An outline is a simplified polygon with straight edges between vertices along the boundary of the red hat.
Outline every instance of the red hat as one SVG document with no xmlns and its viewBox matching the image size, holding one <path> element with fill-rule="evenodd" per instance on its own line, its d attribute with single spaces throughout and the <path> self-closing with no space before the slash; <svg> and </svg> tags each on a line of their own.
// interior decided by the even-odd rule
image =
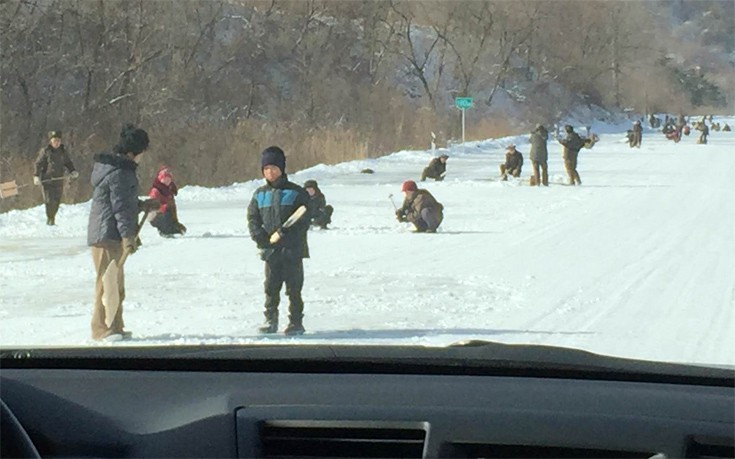
<svg viewBox="0 0 735 459">
<path fill-rule="evenodd" d="M 159 169 L 157 177 L 159 181 L 163 181 L 164 179 L 168 177 L 168 178 L 173 179 L 173 178 L 172 174 L 170 170 L 167 166 L 163 166 Z"/>
<path fill-rule="evenodd" d="M 412 191 L 416 191 L 417 189 L 417 184 L 412 180 L 407 180 L 402 184 L 402 188 L 401 191 L 403 192 Z"/>
</svg>

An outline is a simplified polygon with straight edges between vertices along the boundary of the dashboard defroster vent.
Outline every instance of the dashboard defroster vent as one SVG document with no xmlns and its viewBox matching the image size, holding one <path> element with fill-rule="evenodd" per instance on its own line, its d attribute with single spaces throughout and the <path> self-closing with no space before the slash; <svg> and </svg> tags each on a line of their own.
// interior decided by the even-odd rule
<svg viewBox="0 0 735 459">
<path fill-rule="evenodd" d="M 735 458 L 735 441 L 734 437 L 724 438 L 697 436 L 693 436 L 688 439 L 685 458 L 706 458 L 710 459 L 731 458 Z"/>
<path fill-rule="evenodd" d="M 262 448 L 261 457 L 270 458 L 321 457 L 331 458 L 340 457 L 346 458 L 355 457 L 380 458 L 420 458 L 423 454 L 426 430 L 421 428 L 407 428 L 399 423 L 351 421 L 303 421 L 277 420 L 279 421 L 264 421 L 260 426 L 260 436 Z"/>
</svg>

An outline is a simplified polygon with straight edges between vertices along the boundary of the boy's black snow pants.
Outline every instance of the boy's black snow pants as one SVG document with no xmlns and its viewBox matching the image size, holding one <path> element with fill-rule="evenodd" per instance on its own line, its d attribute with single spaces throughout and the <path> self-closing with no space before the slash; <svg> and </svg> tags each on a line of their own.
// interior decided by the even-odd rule
<svg viewBox="0 0 735 459">
<path fill-rule="evenodd" d="M 264 314 L 267 322 L 272 323 L 278 323 L 278 306 L 280 302 L 280 293 L 282 285 L 286 283 L 286 293 L 289 298 L 289 317 L 290 323 L 301 324 L 303 316 L 303 301 L 301 295 L 304 281 L 303 260 L 299 258 L 280 257 L 275 256 L 265 262 L 265 280 L 264 284 L 266 297 Z"/>
</svg>

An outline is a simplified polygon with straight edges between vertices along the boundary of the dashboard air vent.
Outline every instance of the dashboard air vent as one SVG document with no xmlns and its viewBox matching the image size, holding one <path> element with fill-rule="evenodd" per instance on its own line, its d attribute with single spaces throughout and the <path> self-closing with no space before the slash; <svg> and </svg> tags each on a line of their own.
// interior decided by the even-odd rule
<svg viewBox="0 0 735 459">
<path fill-rule="evenodd" d="M 652 458 L 656 453 L 588 448 L 533 445 L 478 444 L 472 443 L 450 443 L 445 445 L 440 453 L 440 457 L 465 458 L 548 458 L 571 459 L 596 458 Z"/>
<path fill-rule="evenodd" d="M 405 458 L 422 458 L 426 433 L 424 428 L 409 428 L 386 422 L 324 421 L 296 421 L 280 420 L 263 422 L 260 427 L 260 435 L 262 447 L 262 457 L 270 458 L 315 457 L 332 457 Z"/>
</svg>

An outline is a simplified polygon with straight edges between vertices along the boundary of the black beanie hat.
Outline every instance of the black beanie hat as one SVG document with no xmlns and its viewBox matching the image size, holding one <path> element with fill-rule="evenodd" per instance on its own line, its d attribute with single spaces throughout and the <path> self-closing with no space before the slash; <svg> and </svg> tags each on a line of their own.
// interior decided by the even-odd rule
<svg viewBox="0 0 735 459">
<path fill-rule="evenodd" d="M 318 190 L 318 184 L 316 180 L 311 179 L 304 182 L 304 188 L 312 188 L 316 190 Z"/>
<path fill-rule="evenodd" d="M 124 154 L 131 152 L 137 156 L 147 149 L 149 145 L 149 138 L 147 132 L 142 129 L 137 128 L 131 124 L 127 124 L 123 126 L 120 135 L 120 139 L 118 143 L 114 148 L 115 153 Z"/>
<path fill-rule="evenodd" d="M 261 170 L 269 165 L 275 165 L 280 169 L 282 173 L 285 173 L 286 167 L 286 160 L 285 155 L 282 149 L 276 146 L 272 146 L 267 148 L 262 152 L 261 165 Z"/>
</svg>

